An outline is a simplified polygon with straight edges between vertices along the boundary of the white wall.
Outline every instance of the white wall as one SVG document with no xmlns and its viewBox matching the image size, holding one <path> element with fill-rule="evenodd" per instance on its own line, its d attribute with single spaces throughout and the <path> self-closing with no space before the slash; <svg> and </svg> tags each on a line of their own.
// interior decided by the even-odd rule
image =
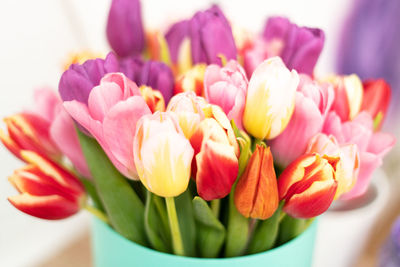
<svg viewBox="0 0 400 267">
<path fill-rule="evenodd" d="M 49 85 L 56 89 L 61 72 L 61 67 L 68 53 L 87 48 L 97 52 L 106 52 L 108 47 L 105 38 L 105 24 L 107 11 L 109 4 L 108 0 L 0 0 L 0 118 L 17 112 L 23 107 L 30 104 L 33 88 L 44 85 Z M 322 73 L 333 70 L 332 62 L 336 36 L 343 16 L 350 1 L 346 0 L 280 0 L 248 1 L 234 0 L 219 1 L 151 0 L 142 0 L 145 22 L 148 27 L 154 28 L 177 19 L 190 16 L 197 8 L 205 8 L 211 3 L 219 3 L 223 8 L 228 18 L 238 25 L 256 30 L 261 29 L 267 16 L 276 14 L 289 16 L 297 24 L 319 27 L 325 30 L 327 42 L 318 66 Z M 0 145 L 0 266 L 33 266 L 47 254 L 57 249 L 82 230 L 87 226 L 87 216 L 83 215 L 60 222 L 47 222 L 24 215 L 10 205 L 6 198 L 16 193 L 5 178 L 22 165 Z"/>
</svg>

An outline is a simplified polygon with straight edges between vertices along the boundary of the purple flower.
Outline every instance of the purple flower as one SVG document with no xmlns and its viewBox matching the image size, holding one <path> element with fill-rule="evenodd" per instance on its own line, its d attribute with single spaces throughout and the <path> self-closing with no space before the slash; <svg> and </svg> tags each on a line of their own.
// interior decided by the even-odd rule
<svg viewBox="0 0 400 267">
<path fill-rule="evenodd" d="M 128 78 L 135 82 L 138 86 L 142 85 L 146 85 L 151 87 L 154 89 L 159 90 L 162 94 L 166 103 L 168 103 L 169 99 L 173 96 L 174 81 L 174 77 L 171 69 L 165 64 L 161 62 L 157 61 L 150 60 L 146 61 L 138 57 L 130 57 L 120 60 L 120 71 L 124 73 Z"/>
<path fill-rule="evenodd" d="M 289 69 L 295 69 L 299 72 L 311 75 L 324 45 L 325 36 L 322 30 L 316 28 L 300 27 L 295 24 L 290 22 L 287 18 L 281 17 L 270 17 L 267 22 L 263 34 L 263 39 L 267 42 L 268 46 L 273 48 L 279 47 L 280 51 L 279 55 Z M 271 43 L 280 43 L 280 45 L 271 45 Z"/>
<path fill-rule="evenodd" d="M 87 104 L 89 94 L 94 86 L 99 85 L 101 78 L 106 74 L 111 72 L 115 72 L 119 71 L 119 65 L 118 61 L 116 57 L 113 53 L 109 53 L 105 59 L 101 59 L 99 58 L 91 60 L 88 60 L 82 64 L 72 64 L 62 75 L 59 84 L 59 92 L 61 97 L 63 101 L 67 101 L 76 100 L 83 103 Z"/>
<path fill-rule="evenodd" d="M 179 54 L 179 50 L 182 43 L 186 36 L 187 38 L 189 34 L 189 27 L 190 21 L 188 20 L 184 20 L 179 22 L 172 25 L 165 36 L 167 42 L 169 47 L 170 53 L 170 55 L 172 62 L 177 63 Z"/>
<path fill-rule="evenodd" d="M 166 39 L 168 43 L 172 60 L 175 64 L 178 59 L 179 51 L 181 44 L 185 37 L 190 38 L 191 48 L 191 55 L 193 64 L 203 62 L 209 64 L 220 64 L 219 54 L 223 54 L 228 59 L 236 59 L 237 55 L 237 51 L 230 24 L 218 6 L 214 5 L 212 7 L 204 11 L 197 12 L 190 20 L 184 20 L 173 25 L 166 34 Z"/>
<path fill-rule="evenodd" d="M 154 89 L 159 90 L 162 94 L 164 98 L 166 105 L 170 99 L 173 95 L 174 83 L 174 79 L 173 74 L 170 68 L 165 64 L 161 62 L 149 60 L 144 63 L 142 67 L 138 76 L 138 80 L 136 81 L 138 85 L 146 85 L 151 87 Z"/>
<path fill-rule="evenodd" d="M 108 40 L 111 46 L 118 56 L 123 57 L 140 54 L 144 48 L 145 42 L 145 37 L 142 22 L 140 0 L 112 0 L 108 18 L 106 31 Z"/>
</svg>

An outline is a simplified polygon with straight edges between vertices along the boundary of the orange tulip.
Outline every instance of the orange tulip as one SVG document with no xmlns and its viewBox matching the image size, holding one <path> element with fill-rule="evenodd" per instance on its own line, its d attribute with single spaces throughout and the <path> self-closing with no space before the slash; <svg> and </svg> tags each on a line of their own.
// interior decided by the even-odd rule
<svg viewBox="0 0 400 267">
<path fill-rule="evenodd" d="M 278 207 L 279 201 L 277 182 L 273 162 L 273 158 L 269 147 L 267 148 L 263 146 L 257 145 L 256 149 L 251 157 L 243 174 L 237 184 L 234 197 L 234 201 L 237 209 L 244 216 L 264 220 L 272 216 Z"/>
</svg>

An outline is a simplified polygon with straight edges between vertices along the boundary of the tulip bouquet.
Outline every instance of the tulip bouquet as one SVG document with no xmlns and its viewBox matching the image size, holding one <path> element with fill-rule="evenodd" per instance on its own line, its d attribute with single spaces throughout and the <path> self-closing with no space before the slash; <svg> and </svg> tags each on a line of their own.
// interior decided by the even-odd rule
<svg viewBox="0 0 400 267">
<path fill-rule="evenodd" d="M 285 243 L 303 232 L 315 217 L 325 212 L 335 200 L 344 201 L 361 195 L 366 191 L 373 171 L 382 164 L 383 156 L 394 146 L 394 136 L 379 131 L 390 100 L 390 87 L 382 80 L 361 81 L 356 75 L 319 77 L 312 73 L 324 43 L 324 32 L 318 29 L 297 26 L 284 17 L 273 17 L 268 20 L 262 35 L 238 30 L 233 33 L 230 23 L 217 5 L 197 13 L 191 18 L 173 24 L 166 33 L 145 31 L 142 25 L 139 1 L 112 0 L 107 25 L 107 36 L 113 51 L 104 58 L 92 58 L 86 53 L 75 56 L 62 75 L 59 84 L 59 95 L 49 89 L 36 90 L 35 107 L 4 119 L 8 132 L 0 132 L 0 140 L 16 156 L 27 164 L 8 178 L 20 194 L 8 198 L 16 208 L 30 215 L 45 219 L 64 219 L 86 208 L 126 238 L 159 251 L 194 257 L 230 257 L 262 252 Z"/>
</svg>

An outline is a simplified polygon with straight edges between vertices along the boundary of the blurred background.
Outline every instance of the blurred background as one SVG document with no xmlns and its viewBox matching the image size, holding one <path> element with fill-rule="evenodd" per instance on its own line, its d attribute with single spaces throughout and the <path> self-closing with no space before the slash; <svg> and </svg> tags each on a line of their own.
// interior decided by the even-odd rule
<svg viewBox="0 0 400 267">
<path fill-rule="evenodd" d="M 399 21 L 396 16 L 400 10 L 399 4 L 390 5 L 385 3 L 400 1 L 369 0 L 365 1 L 343 0 L 280 0 L 248 1 L 231 0 L 227 1 L 142 0 L 142 9 L 144 22 L 147 29 L 159 28 L 166 31 L 166 25 L 183 18 L 190 17 L 195 11 L 206 8 L 212 3 L 218 3 L 233 24 L 257 32 L 261 31 L 268 16 L 275 15 L 287 16 L 294 22 L 302 26 L 319 27 L 325 31 L 326 43 L 316 68 L 318 74 L 327 74 L 331 72 L 356 73 L 363 77 L 386 77 L 396 91 L 393 95 L 393 101 L 386 124 L 386 130 L 395 133 L 399 137 L 398 111 L 399 95 L 400 63 L 395 63 L 400 56 L 400 51 L 393 55 L 394 47 L 400 47 Z M 0 117 L 12 114 L 30 105 L 34 87 L 49 86 L 56 90 L 63 67 L 70 53 L 86 50 L 104 54 L 109 50 L 105 34 L 105 27 L 110 0 L 18 0 L 2 0 L 0 4 Z M 66 220 L 54 222 L 44 221 L 22 214 L 8 203 L 6 198 L 16 193 L 6 178 L 21 164 L 0 145 L 0 266 L 12 267 L 17 266 L 90 266 L 89 230 L 90 216 L 83 213 Z M 364 221 L 359 213 L 351 215 L 352 224 L 341 223 L 341 229 L 329 229 L 335 225 L 326 220 L 333 220 L 339 215 L 332 213 L 321 220 L 314 266 L 353 266 L 359 262 L 359 255 L 375 248 L 367 247 L 374 242 L 372 238 L 377 238 L 383 242 L 393 220 L 400 211 L 399 200 L 396 196 L 397 191 L 390 191 L 398 188 L 399 172 L 398 162 L 399 146 L 397 146 L 386 161 L 385 170 L 389 179 L 377 180 L 378 188 L 384 195 L 375 206 L 376 211 L 371 212 L 372 205 L 362 212 L 370 214 L 369 220 Z M 358 229 L 363 229 L 361 241 L 356 235 L 346 241 L 348 247 L 342 248 L 346 255 L 331 255 L 335 245 L 340 246 L 340 241 L 331 241 Z M 340 265 L 326 263 L 335 257 L 343 257 Z M 383 26 L 375 25 L 380 21 L 385 21 L 386 17 L 389 21 Z M 382 171 L 375 175 L 381 178 L 385 176 Z M 365 48 L 367 44 L 373 44 L 378 40 L 378 44 Z M 392 48 L 381 43 L 393 44 Z M 362 2 L 375 3 L 368 6 Z M 324 235 L 328 230 L 332 236 Z M 378 232 L 377 236 L 370 235 Z"/>
</svg>

